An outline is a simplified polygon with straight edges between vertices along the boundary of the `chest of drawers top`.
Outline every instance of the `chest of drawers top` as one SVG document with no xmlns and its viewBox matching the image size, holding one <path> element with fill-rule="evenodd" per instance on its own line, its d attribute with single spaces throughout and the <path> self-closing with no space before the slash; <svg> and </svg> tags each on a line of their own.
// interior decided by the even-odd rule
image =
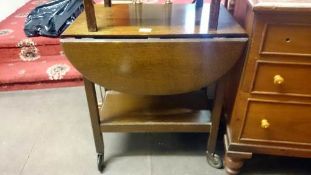
<svg viewBox="0 0 311 175">
<path fill-rule="evenodd" d="M 254 11 L 266 11 L 278 13 L 282 11 L 293 12 L 300 12 L 298 13 L 305 12 L 311 12 L 311 0 L 248 0 Z"/>
</svg>

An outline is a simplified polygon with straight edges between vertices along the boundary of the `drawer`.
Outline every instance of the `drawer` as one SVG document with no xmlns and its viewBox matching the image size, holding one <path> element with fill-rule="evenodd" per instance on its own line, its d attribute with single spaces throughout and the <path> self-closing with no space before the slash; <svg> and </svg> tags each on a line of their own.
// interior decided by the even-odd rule
<svg viewBox="0 0 311 175">
<path fill-rule="evenodd" d="M 263 35 L 263 39 L 261 45 L 261 54 L 267 54 L 288 55 L 306 55 L 311 56 L 311 50 L 310 46 L 311 40 L 311 25 L 281 24 L 267 24 L 264 31 Z"/>
<path fill-rule="evenodd" d="M 285 95 L 304 96 L 311 96 L 311 84 L 310 80 L 311 72 L 311 64 L 304 63 L 296 64 L 292 63 L 288 63 L 270 62 L 258 61 L 255 76 L 253 80 L 252 93 L 273 94 Z"/>
<path fill-rule="evenodd" d="M 244 127 L 242 131 L 240 139 L 246 141 L 251 141 L 264 142 L 269 143 L 274 142 L 278 143 L 299 144 L 311 145 L 311 103 L 295 102 L 286 102 L 270 101 L 250 100 L 248 104 L 244 123 Z"/>
</svg>

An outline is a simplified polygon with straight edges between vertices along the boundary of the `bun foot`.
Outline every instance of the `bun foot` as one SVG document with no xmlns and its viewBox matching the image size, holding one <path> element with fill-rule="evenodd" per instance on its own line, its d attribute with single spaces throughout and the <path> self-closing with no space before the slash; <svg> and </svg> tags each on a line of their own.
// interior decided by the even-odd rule
<svg viewBox="0 0 311 175">
<path fill-rule="evenodd" d="M 235 175 L 239 174 L 240 170 L 244 163 L 244 160 L 239 158 L 233 158 L 226 155 L 224 159 L 225 170 L 228 175 Z"/>
</svg>

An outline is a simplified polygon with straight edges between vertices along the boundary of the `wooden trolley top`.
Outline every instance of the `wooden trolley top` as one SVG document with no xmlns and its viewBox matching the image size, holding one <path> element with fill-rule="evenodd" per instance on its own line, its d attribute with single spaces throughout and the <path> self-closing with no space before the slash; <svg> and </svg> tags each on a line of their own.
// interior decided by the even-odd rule
<svg viewBox="0 0 311 175">
<path fill-rule="evenodd" d="M 222 5 L 220 10 L 217 30 L 209 30 L 209 22 L 210 4 L 204 4 L 203 7 L 197 8 L 195 4 L 124 4 L 114 5 L 111 7 L 106 7 L 103 5 L 99 4 L 95 6 L 97 26 L 97 32 L 92 32 L 88 31 L 87 22 L 85 12 L 77 18 L 75 22 L 62 34 L 62 37 L 73 37 L 104 38 L 156 38 L 161 37 L 180 38 L 189 37 L 193 38 L 212 37 L 240 37 L 247 36 L 245 32 L 240 26 L 232 17 Z"/>
</svg>

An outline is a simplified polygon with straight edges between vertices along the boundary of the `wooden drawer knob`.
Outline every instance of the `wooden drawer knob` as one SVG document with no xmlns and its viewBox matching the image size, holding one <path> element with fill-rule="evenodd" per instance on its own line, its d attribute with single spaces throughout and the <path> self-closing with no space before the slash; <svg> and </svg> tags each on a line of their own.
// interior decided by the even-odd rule
<svg viewBox="0 0 311 175">
<path fill-rule="evenodd" d="M 283 84 L 285 80 L 284 79 L 281 75 L 275 75 L 274 78 L 274 83 L 275 85 L 279 85 Z"/>
<path fill-rule="evenodd" d="M 270 125 L 270 124 L 267 119 L 262 119 L 261 122 L 261 128 L 265 129 L 269 127 Z"/>
</svg>

